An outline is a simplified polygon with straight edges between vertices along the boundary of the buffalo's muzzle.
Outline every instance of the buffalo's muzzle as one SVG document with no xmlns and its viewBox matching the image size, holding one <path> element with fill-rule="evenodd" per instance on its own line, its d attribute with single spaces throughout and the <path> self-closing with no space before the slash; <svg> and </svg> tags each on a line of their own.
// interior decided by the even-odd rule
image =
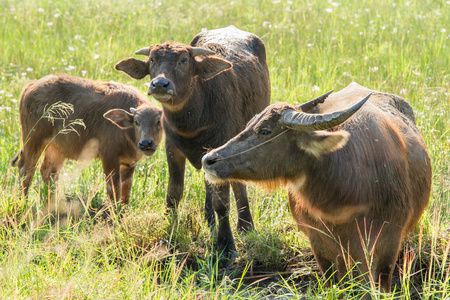
<svg viewBox="0 0 450 300">
<path fill-rule="evenodd" d="M 207 154 L 202 157 L 202 163 L 203 167 L 207 169 L 209 167 L 210 167 L 217 162 L 217 157 L 214 157 L 214 155 L 208 154 Z"/>
<path fill-rule="evenodd" d="M 157 145 L 154 141 L 150 139 L 151 140 L 144 140 L 139 142 L 138 146 L 139 150 L 143 151 L 144 152 L 149 151 L 153 151 L 153 152 L 157 149 Z"/>
<path fill-rule="evenodd" d="M 175 95 L 175 90 L 171 81 L 163 77 L 157 77 L 150 82 L 149 91 L 148 89 L 148 94 L 151 95 L 155 96 L 156 99 L 159 100 L 158 98 L 162 98 L 162 100 L 165 100 L 165 98 L 170 98 Z"/>
</svg>

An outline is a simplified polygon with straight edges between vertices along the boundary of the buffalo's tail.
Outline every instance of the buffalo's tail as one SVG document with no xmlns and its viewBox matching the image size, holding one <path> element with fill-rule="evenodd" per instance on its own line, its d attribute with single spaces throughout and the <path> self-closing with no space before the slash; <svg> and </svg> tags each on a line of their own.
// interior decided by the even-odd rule
<svg viewBox="0 0 450 300">
<path fill-rule="evenodd" d="M 10 166 L 13 167 L 16 165 L 17 161 L 22 153 L 22 149 L 20 149 L 14 156 L 11 160 L 10 162 Z"/>
</svg>

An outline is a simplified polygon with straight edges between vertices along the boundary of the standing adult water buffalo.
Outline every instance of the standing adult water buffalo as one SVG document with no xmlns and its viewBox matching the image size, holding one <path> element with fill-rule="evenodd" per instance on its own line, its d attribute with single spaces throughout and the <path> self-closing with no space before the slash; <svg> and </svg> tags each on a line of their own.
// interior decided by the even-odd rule
<svg viewBox="0 0 450 300">
<path fill-rule="evenodd" d="M 200 32 L 191 42 L 190 46 L 178 43 L 168 42 L 143 48 L 135 53 L 149 57 L 146 61 L 129 58 L 123 60 L 116 64 L 116 68 L 139 80 L 150 74 L 151 80 L 148 94 L 154 96 L 163 105 L 163 125 L 166 135 L 166 149 L 169 171 L 168 191 L 166 200 L 169 207 L 176 207 L 183 194 L 185 163 L 186 157 L 196 169 L 201 169 L 201 158 L 208 149 L 220 146 L 244 128 L 247 121 L 270 103 L 270 85 L 264 44 L 257 36 L 231 26 L 226 28 Z M 212 228 L 215 223 L 214 209 L 218 215 L 219 222 L 218 241 L 219 249 L 225 251 L 227 255 L 236 250 L 229 222 L 229 182 L 213 187 L 206 182 L 206 199 L 205 203 L 206 217 Z M 232 187 L 236 198 L 238 213 L 238 230 L 247 230 L 254 226 L 249 208 L 245 185 L 233 182 Z"/>
<path fill-rule="evenodd" d="M 425 144 L 415 125 L 415 118 L 411 106 L 403 99 L 394 95 L 372 91 L 353 83 L 341 91 L 330 96 L 323 104 L 318 104 L 309 114 L 287 103 L 278 103 L 271 105 L 249 122 L 246 129 L 223 146 L 208 153 L 202 160 L 207 179 L 214 181 L 221 180 L 249 181 L 272 187 L 283 184 L 288 191 L 290 207 L 299 227 L 309 238 L 313 252 L 321 271 L 328 275 L 337 269 L 336 280 L 341 279 L 353 263 L 360 262 L 359 269 L 366 277 L 378 282 L 384 291 L 389 291 L 394 267 L 402 239 L 418 221 L 429 200 L 431 184 L 431 165 Z M 367 96 L 355 104 L 362 96 Z"/>
<path fill-rule="evenodd" d="M 18 168 L 22 182 L 23 194 L 27 194 L 39 158 L 44 151 L 44 158 L 40 171 L 45 184 L 52 179 L 56 180 L 65 160 L 70 159 L 87 161 L 97 157 L 101 159 L 104 173 L 107 178 L 107 193 L 109 198 L 128 203 L 135 165 L 144 155 L 149 156 L 153 155 L 162 137 L 162 129 L 160 125 L 162 110 L 148 101 L 136 88 L 118 83 L 94 81 L 62 74 L 62 75 L 49 75 L 26 85 L 21 94 L 19 108 L 23 147 L 11 161 L 12 166 L 18 161 Z M 71 122 L 78 119 L 82 120 L 86 128 L 79 127 L 67 130 Z M 73 113 L 68 112 L 68 105 L 73 108 Z"/>
</svg>

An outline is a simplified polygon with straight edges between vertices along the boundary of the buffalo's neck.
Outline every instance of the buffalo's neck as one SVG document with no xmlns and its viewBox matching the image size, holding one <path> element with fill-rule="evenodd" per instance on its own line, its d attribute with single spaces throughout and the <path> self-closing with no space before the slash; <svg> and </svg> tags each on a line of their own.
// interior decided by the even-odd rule
<svg viewBox="0 0 450 300">
<path fill-rule="evenodd" d="M 182 99 L 177 99 L 177 102 L 182 104 L 177 106 L 167 105 L 163 105 L 165 123 L 168 124 L 173 132 L 182 136 L 192 138 L 200 133 L 202 128 L 207 124 L 203 115 L 205 108 L 203 97 L 196 86 L 194 86 L 191 93 Z"/>
<path fill-rule="evenodd" d="M 163 124 L 166 135 L 166 141 L 172 144 L 181 150 L 181 151 L 192 164 L 196 168 L 201 168 L 201 157 L 206 153 L 207 149 L 213 148 L 223 144 L 223 135 L 217 128 L 217 117 L 215 112 L 210 110 L 214 105 L 214 98 L 201 93 L 201 85 L 193 88 L 192 94 L 185 102 L 182 109 L 176 110 L 166 109 L 168 108 L 163 106 Z"/>
</svg>

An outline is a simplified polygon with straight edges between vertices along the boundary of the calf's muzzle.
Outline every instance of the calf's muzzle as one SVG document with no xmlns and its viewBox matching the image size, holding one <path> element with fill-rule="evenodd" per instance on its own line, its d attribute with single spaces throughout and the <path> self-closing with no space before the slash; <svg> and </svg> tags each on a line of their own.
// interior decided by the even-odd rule
<svg viewBox="0 0 450 300">
<path fill-rule="evenodd" d="M 143 140 L 138 143 L 138 149 L 144 152 L 152 152 L 156 151 L 157 147 L 157 144 L 151 139 L 147 140 Z"/>
</svg>

